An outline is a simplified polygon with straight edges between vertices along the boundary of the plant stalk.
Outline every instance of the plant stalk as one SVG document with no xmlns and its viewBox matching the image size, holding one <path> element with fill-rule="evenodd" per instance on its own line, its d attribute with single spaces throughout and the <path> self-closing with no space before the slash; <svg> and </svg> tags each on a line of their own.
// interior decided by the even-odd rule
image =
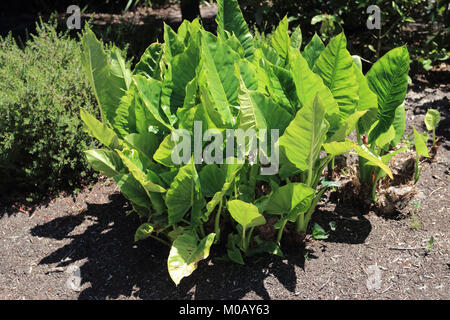
<svg viewBox="0 0 450 320">
<path fill-rule="evenodd" d="M 153 235 L 149 235 L 149 237 L 156 240 L 169 247 L 169 249 L 172 245 L 168 242 Z"/>
<path fill-rule="evenodd" d="M 435 129 L 434 127 L 432 132 L 433 134 L 433 147 L 437 146 L 436 145 L 436 140 Z"/>
<path fill-rule="evenodd" d="M 216 235 L 215 239 L 215 243 L 218 243 L 220 240 L 220 219 L 222 207 L 223 202 L 223 198 L 222 198 L 219 204 L 219 206 L 218 210 L 216 214 L 215 221 L 215 231 Z"/>
<path fill-rule="evenodd" d="M 251 239 L 254 229 L 254 228 L 253 226 L 250 230 L 250 231 L 247 237 L 246 244 L 246 250 L 250 247 L 250 243 Z"/>
<path fill-rule="evenodd" d="M 280 244 L 282 236 L 285 226 L 287 222 L 287 218 L 283 223 L 278 232 L 277 237 L 277 243 L 280 247 Z"/>
</svg>

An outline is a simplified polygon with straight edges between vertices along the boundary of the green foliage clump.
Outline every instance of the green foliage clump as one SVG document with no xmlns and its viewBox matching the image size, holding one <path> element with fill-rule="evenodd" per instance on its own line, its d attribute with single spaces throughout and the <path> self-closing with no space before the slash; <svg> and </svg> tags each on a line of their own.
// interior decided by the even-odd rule
<svg viewBox="0 0 450 320">
<path fill-rule="evenodd" d="M 80 45 L 79 41 L 71 39 L 67 35 L 57 33 L 53 24 L 40 23 L 37 27 L 37 32 L 26 44 L 24 49 L 20 48 L 11 36 L 0 38 L 0 171 L 1 178 L 0 189 L 25 188 L 30 191 L 45 192 L 49 189 L 70 186 L 86 175 L 87 164 L 82 153 L 86 148 L 94 146 L 94 142 L 82 129 L 82 124 L 79 118 L 79 111 L 81 107 L 96 113 L 94 97 L 86 76 L 82 70 Z"/>
<path fill-rule="evenodd" d="M 356 0 L 352 1 L 340 0 L 304 0 L 300 1 L 282 0 L 275 1 L 261 0 L 242 0 L 240 2 L 247 20 L 258 26 L 259 30 L 265 32 L 271 31 L 275 21 L 287 15 L 293 26 L 301 25 L 305 35 L 311 36 L 316 30 L 323 37 L 338 34 L 342 28 L 354 42 L 354 53 L 371 60 L 377 59 L 392 47 L 408 44 L 412 60 L 412 65 L 416 71 L 423 68 L 428 71 L 434 63 L 439 63 L 450 58 L 449 46 L 450 28 L 450 12 L 447 0 L 428 1 L 424 0 Z M 380 9 L 381 17 L 381 30 L 374 29 L 370 30 L 365 26 L 369 15 L 366 9 L 371 5 L 377 5 Z"/>
<path fill-rule="evenodd" d="M 204 30 L 198 20 L 184 21 L 176 32 L 164 25 L 164 43 L 151 44 L 133 70 L 128 67 L 120 51 L 116 47 L 107 52 L 91 30 L 86 30 L 83 37 L 83 64 L 100 106 L 102 121 L 82 109 L 81 116 L 91 135 L 99 140 L 106 148 L 86 150 L 87 158 L 94 169 L 115 180 L 125 197 L 131 201 L 134 211 L 145 221 L 134 235 L 136 240 L 151 237 L 171 246 L 168 262 L 169 274 L 176 284 L 195 270 L 199 261 L 207 257 L 213 244 L 220 242 L 226 246 L 228 260 L 242 265 L 248 257 L 263 252 L 280 255 L 283 235 L 289 231 L 302 239 L 308 231 L 309 223 L 319 201 L 329 188 L 340 187 L 337 183 L 323 179 L 324 168 L 333 169 L 334 157 L 349 153 L 360 156 L 360 176 L 369 184 L 385 175 L 394 178 L 389 166 L 389 158 L 405 149 L 395 150 L 405 129 L 405 112 L 402 104 L 406 94 L 409 65 L 409 55 L 406 47 L 395 48 L 377 61 L 365 75 L 361 69 L 361 59 L 349 53 L 344 32 L 323 42 L 316 34 L 305 46 L 300 27 L 290 34 L 287 16 L 283 18 L 269 40 L 255 37 L 251 34 L 236 0 L 218 0 L 217 36 Z M 317 225 L 313 230 L 313 236 L 323 239 L 329 235 Z M 248 147 L 252 144 L 271 146 L 254 152 Z M 251 133 L 239 142 L 236 131 Z M 267 160 L 276 165 L 278 170 L 268 171 Z M 348 135 L 357 130 L 357 141 L 350 140 Z M 191 154 L 191 145 L 205 152 Z M 275 130 L 279 135 L 264 135 Z"/>
</svg>

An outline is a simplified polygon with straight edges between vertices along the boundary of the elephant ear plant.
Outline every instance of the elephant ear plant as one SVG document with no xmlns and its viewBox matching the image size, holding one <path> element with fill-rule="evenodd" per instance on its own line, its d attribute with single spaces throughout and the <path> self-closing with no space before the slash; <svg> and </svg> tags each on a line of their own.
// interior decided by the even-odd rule
<svg viewBox="0 0 450 320">
<path fill-rule="evenodd" d="M 135 234 L 135 241 L 151 237 L 171 247 L 168 260 L 168 272 L 176 284 L 195 270 L 199 262 L 208 257 L 211 247 L 220 243 L 226 246 L 229 260 L 243 264 L 248 256 L 263 252 L 281 255 L 281 244 L 286 225 L 293 224 L 300 236 L 304 236 L 315 207 L 327 188 L 337 184 L 321 179 L 326 167 L 332 168 L 334 156 L 354 151 L 364 160 L 366 166 L 392 176 L 387 164 L 365 145 L 346 139 L 353 129 L 383 132 L 391 114 L 397 114 L 397 102 L 401 100 L 401 93 L 387 94 L 372 91 L 392 80 L 389 88 L 403 89 L 404 70 L 395 69 L 407 54 L 405 48 L 396 49 L 395 61 L 391 62 L 391 53 L 379 64 L 374 65 L 371 79 L 383 81 L 381 86 L 371 86 L 346 48 L 347 44 L 344 33 L 332 38 L 326 46 L 316 35 L 301 51 L 302 39 L 299 27 L 289 36 L 287 17 L 281 21 L 269 43 L 253 37 L 244 20 L 236 0 L 218 0 L 217 36 L 205 31 L 198 20 L 183 22 L 176 32 L 164 24 L 164 43 L 151 44 L 133 70 L 129 69 L 119 50 L 114 47 L 107 51 L 88 28 L 83 35 L 83 64 L 100 106 L 101 122 L 82 109 L 81 116 L 88 132 L 102 143 L 103 148 L 85 152 L 93 168 L 115 181 L 143 222 Z M 273 227 L 277 236 L 268 239 L 261 233 Z M 380 134 L 372 134 L 374 141 L 381 141 Z M 377 94 L 381 94 L 384 99 L 377 102 Z"/>
<path fill-rule="evenodd" d="M 409 56 L 406 46 L 390 50 L 372 66 L 365 76 L 361 72 L 356 59 L 354 68 L 360 88 L 360 108 L 368 108 L 368 113 L 357 122 L 357 137 L 359 146 L 376 156 L 387 166 L 394 155 L 407 150 L 407 148 L 398 148 L 406 127 L 405 108 L 403 104 L 408 86 Z M 364 158 L 360 156 L 359 163 L 360 179 L 363 187 L 370 192 L 372 201 L 377 202 L 376 190 L 378 181 L 385 176 L 386 172 L 375 166 Z"/>
</svg>

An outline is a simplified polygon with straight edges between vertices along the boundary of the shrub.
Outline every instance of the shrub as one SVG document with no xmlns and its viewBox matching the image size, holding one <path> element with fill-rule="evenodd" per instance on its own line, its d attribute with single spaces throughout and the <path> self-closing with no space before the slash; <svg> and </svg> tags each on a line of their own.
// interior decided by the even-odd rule
<svg viewBox="0 0 450 320">
<path fill-rule="evenodd" d="M 22 51 L 11 36 L 0 38 L 0 171 L 1 177 L 0 189 L 15 187 L 26 188 L 32 191 L 46 192 L 48 188 L 65 187 L 73 184 L 86 175 L 87 165 L 82 151 L 95 145 L 93 141 L 82 129 L 82 124 L 79 118 L 79 111 L 81 107 L 95 114 L 95 99 L 89 86 L 87 78 L 82 69 L 79 42 L 56 32 L 54 24 L 45 24 L 41 22 L 37 27 L 37 34 L 32 36 Z"/>
<path fill-rule="evenodd" d="M 302 46 L 302 34 L 299 27 L 289 36 L 287 18 L 282 19 L 270 40 L 252 37 L 236 0 L 218 0 L 217 36 L 205 31 L 196 19 L 192 22 L 184 21 L 176 33 L 165 24 L 164 43 L 151 44 L 133 71 L 127 68 L 119 51 L 115 47 L 106 52 L 91 30 L 86 30 L 83 39 L 83 64 L 97 96 L 102 114 L 102 123 L 83 109 L 81 116 L 91 135 L 98 139 L 107 148 L 90 150 L 85 153 L 93 168 L 114 179 L 124 195 L 131 201 L 134 210 L 144 221 L 135 234 L 136 241 L 151 237 L 171 246 L 168 262 L 169 274 L 176 284 L 195 270 L 199 261 L 207 257 L 213 243 L 225 242 L 229 260 L 242 264 L 245 258 L 261 252 L 283 255 L 280 247 L 283 234 L 288 231 L 303 239 L 317 204 L 327 188 L 338 185 L 322 178 L 324 169 L 332 164 L 335 156 L 350 152 L 357 153 L 367 167 L 378 169 L 392 178 L 392 173 L 387 164 L 376 154 L 377 146 L 355 142 L 347 138 L 356 127 L 376 141 L 392 129 L 394 114 L 402 103 L 406 90 L 409 57 L 405 47 L 393 49 L 376 63 L 366 76 L 362 73 L 359 60 L 348 53 L 346 38 L 343 33 L 331 38 L 326 46 L 317 35 L 306 46 Z M 242 140 L 230 128 L 251 134 Z M 269 162 L 280 169 L 272 171 L 266 166 Z M 250 147 L 259 143 L 259 152 Z M 194 156 L 189 148 L 194 145 Z"/>
</svg>

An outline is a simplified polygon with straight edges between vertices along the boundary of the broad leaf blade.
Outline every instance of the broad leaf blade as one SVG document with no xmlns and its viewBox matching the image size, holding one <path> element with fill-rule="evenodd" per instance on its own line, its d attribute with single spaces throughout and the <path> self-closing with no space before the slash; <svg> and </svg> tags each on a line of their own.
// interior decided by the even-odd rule
<svg viewBox="0 0 450 320">
<path fill-rule="evenodd" d="M 104 145 L 110 148 L 115 149 L 121 149 L 123 146 L 123 142 L 116 134 L 113 130 L 109 128 L 106 124 L 99 121 L 97 119 L 82 108 L 81 108 L 80 112 L 80 116 L 82 120 L 86 126 L 88 130 L 87 130 L 90 135 L 100 141 Z"/>
<path fill-rule="evenodd" d="M 406 115 L 404 103 L 396 109 L 393 122 L 392 125 L 394 129 L 395 133 L 394 139 L 391 141 L 391 145 L 394 147 L 400 142 L 403 137 L 405 131 L 406 125 Z"/>
<path fill-rule="evenodd" d="M 218 4 L 217 15 L 216 22 L 217 20 L 217 32 L 219 36 L 225 39 L 225 31 L 227 31 L 231 34 L 234 34 L 238 38 L 244 49 L 245 53 L 245 58 L 250 60 L 253 58 L 254 50 L 254 43 L 253 38 L 244 19 L 237 0 L 218 0 L 217 3 Z"/>
<path fill-rule="evenodd" d="M 315 63 L 322 52 L 325 48 L 325 46 L 320 38 L 317 34 L 314 34 L 313 38 L 311 40 L 306 46 L 302 54 L 311 70 L 313 69 Z"/>
<path fill-rule="evenodd" d="M 288 19 L 286 15 L 280 22 L 278 26 L 273 34 L 271 41 L 272 42 L 272 46 L 277 52 L 283 61 L 286 61 L 287 58 L 289 53 L 290 43 L 290 39 L 288 33 Z"/>
<path fill-rule="evenodd" d="M 353 68 L 355 73 L 359 88 L 358 94 L 359 98 L 357 109 L 359 111 L 367 111 L 367 113 L 359 119 L 358 124 L 358 130 L 360 134 L 367 133 L 372 125 L 377 119 L 378 108 L 377 97 L 370 89 L 367 82 L 368 81 L 354 61 Z"/>
<path fill-rule="evenodd" d="M 157 181 L 151 181 L 149 176 L 145 173 L 143 169 L 144 165 L 137 150 L 128 150 L 122 151 L 116 150 L 125 165 L 133 176 L 142 186 L 147 192 L 163 193 L 167 190 L 157 184 Z"/>
<path fill-rule="evenodd" d="M 432 109 L 428 109 L 426 114 L 425 117 L 424 121 L 428 131 L 430 131 L 436 128 L 439 123 L 440 119 L 440 115 L 439 111 Z"/>
<path fill-rule="evenodd" d="M 323 104 L 318 94 L 314 101 L 307 104 L 297 112 L 296 116 L 289 125 L 279 140 L 279 144 L 288 160 L 300 170 L 311 170 L 315 162 L 319 157 L 320 151 L 325 140 L 329 125 L 325 119 L 325 112 Z"/>
<path fill-rule="evenodd" d="M 387 53 L 374 64 L 366 75 L 369 87 L 377 96 L 378 104 L 378 117 L 379 123 L 369 136 L 369 143 L 375 140 L 383 132 L 388 129 L 394 119 L 395 111 L 403 102 L 406 94 L 408 83 L 409 59 L 409 55 L 406 47 L 402 47 L 391 50 Z"/>
<path fill-rule="evenodd" d="M 272 214 L 283 215 L 287 215 L 291 214 L 291 218 L 295 221 L 297 215 L 306 212 L 315 194 L 315 190 L 302 183 L 290 183 L 286 185 L 279 188 L 274 192 L 271 195 L 268 202 L 265 207 L 265 212 Z"/>
<path fill-rule="evenodd" d="M 167 264 L 168 266 L 169 275 L 176 285 L 180 284 L 181 279 L 190 275 L 197 267 L 199 261 L 207 258 L 209 255 L 210 248 L 213 243 L 215 236 L 213 232 L 199 242 L 198 236 L 193 231 L 187 232 L 179 236 L 173 243 L 169 255 Z"/>
<path fill-rule="evenodd" d="M 264 216 L 259 213 L 258 209 L 255 205 L 239 200 L 233 200 L 228 202 L 228 209 L 233 219 L 241 225 L 243 229 L 245 229 L 262 225 L 266 223 Z"/>
<path fill-rule="evenodd" d="M 192 212 L 191 219 L 195 214 L 196 223 L 199 223 L 199 217 L 197 217 L 205 204 L 203 196 L 202 197 L 199 178 L 193 162 L 192 162 L 182 167 L 179 171 L 166 194 L 166 203 L 168 210 L 169 224 L 174 225 L 181 221 L 188 210 L 192 208 Z"/>
<path fill-rule="evenodd" d="M 359 156 L 367 160 L 368 160 L 367 164 L 374 166 L 380 167 L 392 180 L 393 176 L 391 171 L 389 167 L 383 162 L 381 158 L 375 155 L 363 144 L 364 145 L 356 145 L 355 148 L 356 151 Z"/>
<path fill-rule="evenodd" d="M 359 97 L 358 94 L 359 87 L 356 78 L 355 72 L 353 68 L 353 60 L 346 47 L 347 43 L 344 33 L 341 33 L 337 36 L 332 38 L 330 42 L 320 55 L 314 65 L 313 71 L 319 75 L 323 79 L 324 83 L 330 90 L 339 106 L 340 113 L 342 118 L 346 118 L 354 112 L 358 104 Z"/>
<path fill-rule="evenodd" d="M 141 207 L 145 208 L 150 209 L 150 200 L 145 190 L 135 178 L 130 174 L 122 174 L 114 176 L 115 182 L 119 187 L 123 195 L 129 200 L 133 203 Z"/>
<path fill-rule="evenodd" d="M 102 43 L 96 37 L 91 30 L 86 30 L 83 35 L 82 42 L 83 49 L 82 58 L 82 63 L 101 109 L 102 119 L 109 122 L 114 129 L 114 123 L 115 111 L 131 82 L 131 72 L 126 67 L 120 52 L 117 48 L 113 48 L 109 54 L 105 53 Z"/>
<path fill-rule="evenodd" d="M 430 157 L 426 143 L 428 139 L 428 135 L 425 131 L 424 134 L 420 134 L 413 126 L 414 138 L 414 140 L 416 152 L 420 155 L 424 157 Z"/>
<path fill-rule="evenodd" d="M 302 107 L 309 103 L 311 103 L 317 95 L 322 99 L 326 114 L 326 118 L 329 122 L 331 126 L 330 130 L 330 134 L 337 130 L 340 126 L 339 111 L 339 107 L 328 87 L 324 85 L 323 81 L 320 76 L 311 71 L 308 66 L 306 61 L 297 50 L 291 49 L 290 60 L 290 64 L 291 70 L 295 84 L 298 98 Z"/>
<path fill-rule="evenodd" d="M 94 170 L 98 171 L 110 178 L 111 178 L 119 174 L 123 167 L 122 161 L 116 152 L 110 150 L 102 149 L 94 149 L 85 151 L 86 156 L 88 161 Z"/>
<path fill-rule="evenodd" d="M 217 38 L 211 34 L 202 32 L 202 64 L 201 81 L 205 81 L 210 93 L 215 109 L 219 111 L 226 124 L 233 124 L 233 119 L 230 107 L 237 105 L 239 81 L 234 72 L 229 71 L 235 69 L 235 61 L 239 60 L 239 56 L 219 38 Z"/>
<path fill-rule="evenodd" d="M 161 72 L 162 74 L 161 66 L 161 62 L 163 58 L 164 48 L 162 44 L 158 43 L 152 43 L 146 50 L 137 64 L 134 70 L 134 74 L 142 75 L 149 78 L 153 78 L 157 80 L 161 80 Z"/>
</svg>

